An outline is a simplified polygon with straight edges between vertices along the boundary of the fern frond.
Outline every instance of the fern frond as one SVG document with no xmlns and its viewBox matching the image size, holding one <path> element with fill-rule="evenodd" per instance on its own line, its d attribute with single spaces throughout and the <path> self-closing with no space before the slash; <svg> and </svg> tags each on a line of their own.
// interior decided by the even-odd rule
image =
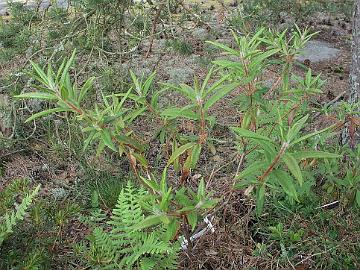
<svg viewBox="0 0 360 270">
<path fill-rule="evenodd" d="M 90 239 L 91 261 L 101 267 L 101 269 L 140 269 L 144 270 L 159 269 L 173 269 L 177 259 L 176 255 L 179 248 L 174 249 L 168 242 L 162 241 L 165 230 L 160 226 L 151 229 L 147 231 L 143 230 L 133 230 L 134 226 L 145 219 L 141 204 L 145 197 L 149 196 L 149 193 L 143 189 L 137 189 L 129 182 L 122 190 L 119 195 L 117 203 L 112 212 L 111 220 L 106 223 L 112 228 L 109 232 L 105 231 L 98 227 L 94 230 L 93 235 Z"/>
<path fill-rule="evenodd" d="M 8 235 L 13 232 L 13 229 L 17 223 L 19 221 L 23 220 L 26 214 L 27 209 L 28 209 L 32 202 L 34 198 L 38 193 L 40 188 L 40 184 L 29 194 L 27 194 L 20 204 L 10 213 L 6 213 L 2 220 L 0 224 L 0 246 Z"/>
</svg>

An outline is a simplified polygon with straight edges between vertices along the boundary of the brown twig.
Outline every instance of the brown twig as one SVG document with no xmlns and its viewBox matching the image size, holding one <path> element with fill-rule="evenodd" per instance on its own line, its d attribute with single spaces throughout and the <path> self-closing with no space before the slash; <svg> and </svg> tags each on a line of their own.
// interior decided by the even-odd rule
<svg viewBox="0 0 360 270">
<path fill-rule="evenodd" d="M 157 23 L 159 19 L 161 12 L 164 6 L 164 2 L 160 4 L 158 8 L 152 25 L 151 34 L 150 44 L 147 52 L 145 56 L 145 58 L 148 58 L 152 50 L 154 39 L 154 35 L 156 31 L 157 25 Z"/>
</svg>

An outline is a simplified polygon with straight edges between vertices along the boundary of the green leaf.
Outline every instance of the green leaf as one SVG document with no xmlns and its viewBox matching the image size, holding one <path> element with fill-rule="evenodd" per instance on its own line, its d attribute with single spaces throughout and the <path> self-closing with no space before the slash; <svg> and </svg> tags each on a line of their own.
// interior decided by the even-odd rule
<svg viewBox="0 0 360 270">
<path fill-rule="evenodd" d="M 198 188 L 197 192 L 197 196 L 198 200 L 200 200 L 204 198 L 205 196 L 205 183 L 203 178 L 201 178 Z"/>
<path fill-rule="evenodd" d="M 265 199 L 265 188 L 266 186 L 264 182 L 257 190 L 256 195 L 256 215 L 259 217 L 261 214 L 263 210 Z"/>
<path fill-rule="evenodd" d="M 156 75 L 156 71 L 154 71 L 146 80 L 142 86 L 142 91 L 144 96 L 146 96 L 148 93 L 151 86 Z"/>
<path fill-rule="evenodd" d="M 167 192 L 167 167 L 165 167 L 163 171 L 162 176 L 160 183 L 160 189 L 163 195 L 164 194 Z"/>
<path fill-rule="evenodd" d="M 37 64 L 31 61 L 30 62 L 33 68 L 38 76 L 38 81 L 39 81 L 44 84 L 48 86 L 49 84 L 49 82 L 47 76 L 41 67 Z"/>
<path fill-rule="evenodd" d="M 242 172 L 235 177 L 236 180 L 245 178 L 249 176 L 255 176 L 256 174 L 260 174 L 262 170 L 266 168 L 268 166 L 262 161 L 255 161 L 257 162 L 253 162 L 246 167 Z"/>
<path fill-rule="evenodd" d="M 214 69 L 214 67 L 211 67 L 211 68 L 208 72 L 202 84 L 201 89 L 201 96 L 204 93 L 206 88 L 213 73 Z"/>
<path fill-rule="evenodd" d="M 101 136 L 103 141 L 105 145 L 114 151 L 117 152 L 117 150 L 112 140 L 112 137 L 110 131 L 107 129 L 103 129 L 101 132 Z"/>
<path fill-rule="evenodd" d="M 201 144 L 197 144 L 192 148 L 191 155 L 191 164 L 190 168 L 193 169 L 195 168 L 200 156 L 201 150 Z"/>
<path fill-rule="evenodd" d="M 356 201 L 358 206 L 360 207 L 360 190 L 357 190 L 356 193 Z"/>
<path fill-rule="evenodd" d="M 116 139 L 121 143 L 127 145 L 140 151 L 144 151 L 144 146 L 136 140 L 132 138 L 129 136 L 124 135 L 120 134 L 116 134 L 118 135 L 115 135 Z"/>
<path fill-rule="evenodd" d="M 297 161 L 292 154 L 288 153 L 285 153 L 282 157 L 282 159 L 288 168 L 289 170 L 297 180 L 301 186 L 303 183 L 303 178 L 301 170 L 297 162 Z"/>
<path fill-rule="evenodd" d="M 223 44 L 217 42 L 207 41 L 205 42 L 213 45 L 219 48 L 232 55 L 240 56 L 240 52 L 229 47 Z"/>
<path fill-rule="evenodd" d="M 269 162 L 269 163 L 273 161 L 277 154 L 277 152 L 275 147 L 273 144 L 263 140 L 253 139 L 254 142 L 260 145 L 264 152 L 265 157 L 267 162 Z"/>
<path fill-rule="evenodd" d="M 243 128 L 235 127 L 230 128 L 238 135 L 242 137 L 253 139 L 257 139 L 267 141 L 271 143 L 273 143 L 273 141 L 269 138 L 251 131 Z"/>
<path fill-rule="evenodd" d="M 186 108 L 168 108 L 164 110 L 161 114 L 163 116 L 168 117 L 172 119 L 179 117 L 188 119 L 192 120 L 196 120 L 200 118 L 199 117 L 197 113 L 194 113 L 191 109 L 184 107 Z"/>
<path fill-rule="evenodd" d="M 162 223 L 163 217 L 166 215 L 162 214 L 159 214 L 161 215 L 151 215 L 145 218 L 144 220 L 137 224 L 132 227 L 132 230 L 137 231 L 135 230 L 140 230 L 146 228 L 148 228 L 155 225 Z"/>
<path fill-rule="evenodd" d="M 154 191 L 156 192 L 160 192 L 161 191 L 159 186 L 157 182 L 154 180 L 150 178 L 146 178 L 141 176 L 140 177 L 143 182 L 144 183 Z"/>
<path fill-rule="evenodd" d="M 169 89 L 172 89 L 178 92 L 189 99 L 194 102 L 196 102 L 196 93 L 193 88 L 185 84 L 182 84 L 178 87 L 170 84 L 166 84 L 167 87 L 169 87 Z"/>
<path fill-rule="evenodd" d="M 147 168 L 148 168 L 148 162 L 145 157 L 141 154 L 136 152 L 132 152 L 132 154 L 135 158 L 141 165 L 142 167 Z"/>
<path fill-rule="evenodd" d="M 90 90 L 93 85 L 93 81 L 95 80 L 95 77 L 92 77 L 88 79 L 84 84 L 81 89 L 77 100 L 79 104 L 80 102 L 81 104 L 81 102 L 84 98 L 89 90 Z"/>
<path fill-rule="evenodd" d="M 187 214 L 187 219 L 189 223 L 189 224 L 191 227 L 191 228 L 193 232 L 196 227 L 198 218 L 198 217 L 197 213 L 194 211 Z"/>
<path fill-rule="evenodd" d="M 298 135 L 300 131 L 304 126 L 309 116 L 308 114 L 297 121 L 289 130 L 287 136 L 287 141 L 290 142 Z"/>
<path fill-rule="evenodd" d="M 85 140 L 84 142 L 83 151 L 85 151 L 88 147 L 90 143 L 91 143 L 94 138 L 96 134 L 98 135 L 96 131 L 97 130 L 93 130 Z"/>
<path fill-rule="evenodd" d="M 290 144 L 289 146 L 292 146 L 300 142 L 310 138 L 327 131 L 332 129 L 336 127 L 337 125 L 338 124 L 333 124 L 335 125 L 332 125 L 319 131 L 313 132 L 315 133 L 308 134 L 300 138 L 295 140 L 291 143 Z"/>
<path fill-rule="evenodd" d="M 293 180 L 289 174 L 282 170 L 276 169 L 278 170 L 273 170 L 272 174 L 273 174 L 278 182 L 281 186 L 285 192 L 287 194 L 291 197 L 298 201 L 297 194 L 295 186 L 293 182 Z"/>
<path fill-rule="evenodd" d="M 240 62 L 236 62 L 228 60 L 216 60 L 212 62 L 212 63 L 224 68 L 233 69 L 235 69 L 237 71 L 242 71 L 243 69 L 243 67 L 241 63 Z"/>
<path fill-rule="evenodd" d="M 206 111 L 217 102 L 233 90 L 238 86 L 238 83 L 234 83 L 232 84 L 226 85 L 221 87 L 208 99 L 204 105 L 204 108 Z"/>
<path fill-rule="evenodd" d="M 60 80 L 60 81 L 62 84 L 65 83 L 66 78 L 68 75 L 69 70 L 74 61 L 75 56 L 76 52 L 76 49 L 74 49 L 70 58 L 66 63 L 66 64 L 63 70 L 62 69 L 62 74 Z"/>
<path fill-rule="evenodd" d="M 338 158 L 342 157 L 341 155 L 333 153 L 326 152 L 320 151 L 297 151 L 294 155 L 297 160 L 299 160 L 311 158 L 315 159 L 320 158 L 318 159 L 323 158 L 325 159 L 330 158 Z"/>
<path fill-rule="evenodd" d="M 50 93 L 34 92 L 28 92 L 30 93 L 25 93 L 18 95 L 15 96 L 15 98 L 26 98 L 39 99 L 50 100 L 54 100 L 59 99 L 56 96 L 56 95 Z"/>
<path fill-rule="evenodd" d="M 196 143 L 192 142 L 185 144 L 180 147 L 175 149 L 175 150 L 172 154 L 167 164 L 167 166 L 168 166 L 173 163 L 176 159 L 186 151 L 196 145 Z"/>
<path fill-rule="evenodd" d="M 170 241 L 174 239 L 178 231 L 180 225 L 177 219 L 173 218 L 167 226 L 166 235 L 165 237 L 166 241 Z"/>
<path fill-rule="evenodd" d="M 45 110 L 34 114 L 25 121 L 25 123 L 32 121 L 35 119 L 54 113 L 61 112 L 70 111 L 70 109 L 58 108 L 54 108 L 46 110 Z"/>
</svg>

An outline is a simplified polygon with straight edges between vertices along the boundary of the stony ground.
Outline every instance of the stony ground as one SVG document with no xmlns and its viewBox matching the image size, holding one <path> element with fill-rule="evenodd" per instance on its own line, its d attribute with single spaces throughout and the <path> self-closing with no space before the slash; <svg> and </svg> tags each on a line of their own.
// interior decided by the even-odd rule
<svg viewBox="0 0 360 270">
<path fill-rule="evenodd" d="M 140 46 L 138 52 L 133 55 L 131 61 L 123 63 L 116 63 L 115 70 L 124 70 L 133 69 L 140 75 L 149 74 L 155 69 L 161 81 L 175 83 L 190 83 L 196 75 L 200 77 L 204 75 L 211 61 L 222 56 L 211 51 L 204 42 L 208 40 L 214 40 L 226 44 L 232 44 L 232 38 L 224 22 L 215 15 L 208 24 L 216 31 L 210 31 L 205 27 L 197 26 L 190 23 L 182 35 L 193 48 L 193 52 L 187 55 L 183 55 L 170 49 L 165 39 L 159 39 L 154 41 L 152 52 L 147 59 L 143 59 L 149 45 L 149 41 L 144 41 Z M 314 26 L 314 29 L 322 31 L 313 41 L 309 42 L 302 55 L 297 59 L 299 63 L 310 65 L 315 74 L 321 74 L 326 81 L 323 95 L 319 98 L 319 102 L 326 103 L 335 99 L 340 100 L 345 98 L 348 86 L 349 58 L 350 53 L 349 40 L 350 24 L 342 19 L 324 14 L 318 14 L 308 23 Z M 48 150 L 48 145 L 39 139 L 29 143 L 29 149 L 15 153 L 0 153 L 0 157 L 6 161 L 3 176 L 0 180 L 0 187 L 12 179 L 26 177 L 30 178 L 37 182 L 41 182 L 45 187 L 42 194 L 56 200 L 61 200 L 67 197 L 83 176 L 83 173 L 77 164 L 72 164 L 56 156 L 50 158 L 43 153 Z M 198 259 L 202 266 L 212 265 L 219 257 L 224 258 L 222 265 L 218 265 L 219 269 L 228 269 L 225 264 L 232 260 L 231 256 L 241 254 L 242 261 L 237 265 L 252 265 L 254 259 L 247 247 L 250 233 L 249 228 L 252 221 L 248 212 L 250 208 L 245 205 L 241 194 L 232 194 L 232 200 L 238 202 L 229 206 L 223 216 L 223 220 L 216 220 L 219 229 L 218 233 L 205 237 L 200 244 L 199 258 L 193 258 L 194 263 Z M 216 154 L 211 156 L 210 161 L 203 167 L 209 176 L 215 169 L 217 180 L 216 186 L 219 190 L 228 182 L 227 172 L 221 169 L 225 165 L 232 162 L 234 157 L 229 155 L 229 149 L 225 146 L 219 148 Z M 235 110 L 225 106 L 225 102 L 216 107 L 213 112 L 222 124 L 229 124 L 237 122 Z M 1 130 L 2 134 L 11 133 L 11 122 L 6 115 L 0 115 L 0 126 L 7 126 L 8 130 Z M 273 84 L 277 75 L 277 71 L 269 70 L 266 75 L 269 85 Z M 0 94 L 0 107 L 5 108 L 9 106 L 8 96 Z M 177 97 L 168 96 L 163 99 L 164 105 L 177 101 Z M 91 161 L 95 164 L 104 164 L 102 170 L 107 169 L 113 174 L 111 167 L 105 168 L 108 164 L 102 160 Z M 231 228 L 222 225 L 225 221 L 231 224 L 236 222 L 239 226 L 250 225 L 240 228 L 235 226 Z M 219 242 L 226 243 L 227 248 L 231 248 L 235 254 L 228 254 L 226 249 L 219 246 Z M 5 0 L 0 0 L 0 11 L 5 12 Z M 294 19 L 284 15 L 285 25 Z M 231 230 L 242 231 L 234 238 Z M 189 269 L 184 258 L 183 269 Z M 209 261 L 203 262 L 201 256 L 207 257 Z M 28 6 L 34 6 L 34 2 L 28 2 Z M 201 1 L 208 5 L 211 1 Z M 44 8 L 49 2 L 43 2 Z M 59 1 L 59 3 L 66 3 L 66 1 Z"/>
</svg>

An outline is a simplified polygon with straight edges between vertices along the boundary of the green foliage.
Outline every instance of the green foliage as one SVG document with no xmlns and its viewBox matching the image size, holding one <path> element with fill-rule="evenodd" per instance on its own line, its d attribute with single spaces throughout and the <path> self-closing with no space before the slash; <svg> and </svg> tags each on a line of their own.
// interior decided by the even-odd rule
<svg viewBox="0 0 360 270">
<path fill-rule="evenodd" d="M 193 48 L 191 44 L 183 40 L 179 39 L 175 39 L 171 40 L 167 40 L 166 42 L 166 46 L 172 48 L 174 51 L 179 53 L 183 55 L 191 55 L 193 52 Z"/>
<path fill-rule="evenodd" d="M 31 192 L 25 195 L 20 204 L 16 208 L 15 210 L 10 210 L 10 212 L 5 212 L 5 214 L 1 216 L 0 221 L 0 245 L 2 244 L 9 234 L 13 233 L 14 228 L 19 222 L 23 220 L 26 214 L 28 209 L 32 203 L 34 198 L 38 193 L 40 188 L 40 184 Z M 6 193 L 10 192 L 14 194 L 14 190 L 17 190 L 17 184 L 18 182 L 14 182 L 14 184 L 10 186 Z M 0 197 L 1 204 L 6 203 L 7 194 L 5 194 Z M 6 199 L 3 202 L 2 199 L 4 198 Z"/>
<path fill-rule="evenodd" d="M 171 128 L 162 127 L 159 132 L 160 141 L 172 144 L 172 154 L 168 161 L 168 165 L 173 164 L 176 171 L 182 170 L 183 178 L 190 170 L 195 168 L 200 156 L 203 146 L 206 145 L 213 148 L 212 139 L 213 138 L 209 137 L 211 129 L 216 124 L 216 118 L 210 115 L 210 109 L 238 86 L 238 83 L 225 83 L 229 76 L 225 75 L 221 76 L 215 83 L 210 83 L 214 74 L 214 67 L 208 73 L 202 83 L 197 78 L 195 78 L 193 86 L 185 85 L 187 84 L 175 85 L 167 84 L 164 90 L 176 92 L 185 98 L 188 104 L 180 108 L 176 106 L 172 106 L 164 109 L 160 114 L 164 122 L 171 126 Z M 190 135 L 186 134 L 174 133 L 174 126 L 179 125 L 184 119 L 188 121 L 193 121 L 197 127 L 196 133 Z M 184 157 L 184 161 L 181 165 L 181 157 Z"/>
<path fill-rule="evenodd" d="M 306 159 L 333 158 L 339 158 L 340 155 L 306 149 L 304 142 L 319 136 L 335 127 L 331 126 L 306 135 L 302 134 L 309 116 L 305 101 L 315 94 L 319 93 L 322 83 L 319 77 L 312 78 L 310 69 L 303 80 L 298 78 L 298 85 L 293 90 L 289 82 L 290 74 L 294 57 L 313 35 L 306 30 L 302 32 L 298 28 L 288 40 L 286 36 L 287 31 L 280 33 L 266 32 L 262 29 L 252 36 L 239 37 L 233 33 L 238 48 L 234 49 L 219 43 L 209 42 L 222 50 L 227 54 L 236 57 L 241 61 L 223 60 L 214 61 L 215 64 L 230 72 L 232 80 L 238 81 L 240 85 L 244 85 L 246 91 L 237 98 L 240 102 L 241 108 L 244 112 L 241 123 L 241 127 L 232 127 L 233 131 L 239 139 L 239 143 L 242 152 L 246 153 L 248 149 L 252 149 L 248 154 L 251 161 L 235 178 L 241 181 L 236 186 L 240 188 L 256 188 L 256 206 L 258 216 L 262 212 L 266 194 L 269 189 L 273 192 L 280 189 L 292 201 L 299 201 L 297 190 L 304 184 L 304 178 L 302 173 L 301 162 Z M 277 54 L 283 59 L 282 92 L 278 94 L 278 99 L 272 100 L 265 98 L 267 90 L 259 82 L 259 78 L 266 67 L 272 64 L 270 57 Z M 265 51 L 261 51 L 260 47 L 265 44 L 270 44 Z M 283 121 L 287 117 L 287 121 Z"/>
<path fill-rule="evenodd" d="M 159 182 L 156 178 L 150 176 L 147 178 L 142 177 L 142 181 L 150 188 L 154 195 L 154 196 L 151 202 L 147 207 L 148 210 L 154 213 L 154 214 L 147 217 L 144 221 L 137 224 L 136 228 L 145 228 L 156 224 L 163 223 L 167 228 L 167 239 L 170 240 L 176 238 L 178 230 L 184 225 L 184 219 L 188 221 L 185 224 L 191 225 L 191 231 L 194 231 L 197 225 L 199 220 L 203 217 L 207 209 L 211 209 L 216 206 L 217 200 L 211 198 L 211 194 L 208 194 L 205 189 L 205 183 L 203 179 L 199 182 L 196 192 L 184 186 L 176 190 L 172 187 L 168 185 L 167 170 L 165 169 Z"/>
<path fill-rule="evenodd" d="M 143 230 L 143 228 L 139 228 L 139 224 L 144 224 L 145 221 L 150 219 L 145 217 L 142 204 L 148 202 L 149 193 L 141 189 L 137 189 L 129 182 L 120 193 L 117 204 L 112 213 L 111 220 L 107 222 L 106 230 L 100 226 L 96 227 L 89 239 L 90 244 L 89 248 L 83 251 L 84 258 L 93 266 L 99 266 L 103 269 L 176 269 L 177 265 L 177 251 L 179 247 L 176 243 L 173 244 L 166 239 L 164 229 L 160 226 L 153 227 L 152 229 Z"/>
<path fill-rule="evenodd" d="M 109 96 L 103 95 L 103 104 L 95 104 L 94 108 L 90 110 L 83 108 L 82 103 L 84 99 L 93 86 L 94 78 L 90 78 L 79 88 L 71 82 L 69 71 L 73 63 L 75 56 L 75 50 L 70 59 L 64 60 L 56 72 L 49 65 L 46 71 L 36 64 L 32 63 L 34 71 L 33 77 L 39 84 L 34 86 L 39 91 L 35 92 L 24 93 L 15 97 L 20 98 L 26 98 L 43 100 L 53 102 L 55 107 L 34 114 L 26 120 L 28 122 L 51 114 L 69 112 L 75 114 L 80 123 L 82 123 L 82 131 L 88 135 L 84 142 L 84 150 L 90 146 L 93 142 L 98 141 L 97 154 L 102 153 L 106 147 L 113 151 L 118 152 L 121 156 L 125 153 L 135 173 L 137 172 L 136 167 L 138 161 L 143 167 L 147 167 L 147 163 L 142 154 L 144 147 L 141 141 L 135 136 L 130 128 L 130 124 L 147 110 L 148 103 L 146 98 L 154 76 L 154 74 L 149 77 L 144 83 L 138 81 L 134 74 L 133 77 L 135 89 L 131 88 L 125 93 L 113 94 Z M 130 107 L 126 107 L 127 101 L 131 100 L 134 102 Z M 135 94 L 131 93 L 135 90 Z"/>
</svg>

